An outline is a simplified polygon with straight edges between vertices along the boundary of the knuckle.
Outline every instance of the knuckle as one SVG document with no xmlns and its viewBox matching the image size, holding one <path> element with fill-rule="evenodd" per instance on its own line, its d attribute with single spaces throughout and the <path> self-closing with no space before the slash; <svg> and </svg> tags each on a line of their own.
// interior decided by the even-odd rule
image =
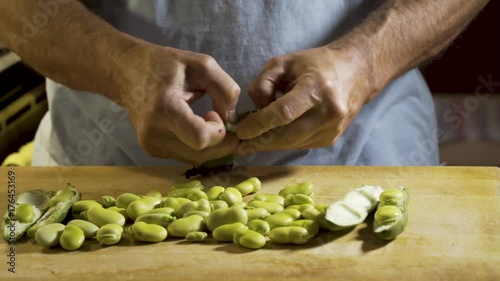
<svg viewBox="0 0 500 281">
<path fill-rule="evenodd" d="M 217 63 L 215 59 L 212 56 L 208 55 L 201 55 L 200 59 L 199 59 L 202 66 L 208 70 L 214 69 L 217 65 Z"/>
<path fill-rule="evenodd" d="M 199 151 L 204 149 L 208 147 L 209 141 L 209 133 L 205 130 L 197 130 L 194 139 L 193 143 L 191 148 Z"/>
<path fill-rule="evenodd" d="M 240 87 L 236 82 L 232 81 L 230 85 L 228 87 L 228 93 L 231 99 L 235 99 L 238 98 L 241 92 L 241 88 Z"/>
<path fill-rule="evenodd" d="M 276 116 L 282 123 L 287 124 L 293 121 L 294 114 L 293 113 L 293 108 L 289 105 L 285 103 L 283 103 L 277 107 L 276 110 L 275 114 Z"/>
<path fill-rule="evenodd" d="M 279 57 L 274 57 L 268 60 L 266 64 L 266 67 L 269 67 L 282 66 L 284 65 L 284 61 L 285 61 L 283 57 L 277 56 Z"/>
</svg>

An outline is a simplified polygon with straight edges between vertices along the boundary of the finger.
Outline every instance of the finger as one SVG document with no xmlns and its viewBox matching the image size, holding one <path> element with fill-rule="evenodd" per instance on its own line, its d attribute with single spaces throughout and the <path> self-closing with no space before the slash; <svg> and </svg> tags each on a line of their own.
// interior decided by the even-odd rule
<svg viewBox="0 0 500 281">
<path fill-rule="evenodd" d="M 239 154 L 246 154 L 246 152 L 281 150 L 295 149 L 301 146 L 309 140 L 310 138 L 315 136 L 317 124 L 315 124 L 318 119 L 311 118 L 312 114 L 306 114 L 306 115 L 285 126 L 271 130 L 255 138 L 241 142 L 236 152 Z"/>
<path fill-rule="evenodd" d="M 207 81 L 206 92 L 212 98 L 214 110 L 221 116 L 224 121 L 235 122 L 237 118 L 236 107 L 241 90 L 237 83 L 212 59 L 206 65 L 207 69 L 207 73 L 205 73 Z"/>
<path fill-rule="evenodd" d="M 202 150 L 193 150 L 172 135 L 172 137 L 167 139 L 168 146 L 165 145 L 165 141 L 161 143 L 157 142 L 153 144 L 157 147 L 163 157 L 172 157 L 179 161 L 192 165 L 199 165 L 210 160 L 217 159 L 232 154 L 236 149 L 240 141 L 233 135 L 228 135 L 221 143 L 216 146 L 206 148 Z M 175 147 L 175 149 L 168 149 L 168 147 Z"/>
<path fill-rule="evenodd" d="M 312 92 L 316 90 L 305 82 L 301 83 L 299 82 L 290 92 L 275 101 L 268 106 L 255 113 L 250 115 L 238 124 L 237 135 L 241 140 L 252 139 L 272 129 L 289 124 L 314 107 L 314 100 L 319 94 L 315 92 Z"/>
<path fill-rule="evenodd" d="M 272 103 L 275 99 L 277 93 L 279 92 L 280 86 L 279 86 L 282 82 L 285 71 L 284 70 L 283 64 L 271 60 L 268 64 L 257 77 L 256 79 L 251 82 L 248 89 L 248 93 L 254 104 L 256 108 L 260 109 L 267 106 Z"/>
<path fill-rule="evenodd" d="M 167 114 L 170 121 L 169 128 L 181 141 L 194 150 L 199 150 L 219 144 L 224 139 L 225 133 L 224 123 L 217 114 L 212 113 L 208 114 L 206 119 L 194 114 L 190 106 L 183 99 L 171 99 L 167 106 Z"/>
</svg>

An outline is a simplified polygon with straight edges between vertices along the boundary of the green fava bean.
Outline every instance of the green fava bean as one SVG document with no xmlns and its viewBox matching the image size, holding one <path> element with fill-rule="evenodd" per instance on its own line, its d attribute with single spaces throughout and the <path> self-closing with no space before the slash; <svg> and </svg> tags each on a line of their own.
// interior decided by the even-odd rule
<svg viewBox="0 0 500 281">
<path fill-rule="evenodd" d="M 345 229 L 345 228 L 332 223 L 325 219 L 325 213 L 323 212 L 318 211 L 316 208 L 311 206 L 302 211 L 302 216 L 304 219 L 313 220 L 317 222 L 319 224 L 320 228 L 332 231 L 336 231 L 340 230 Z"/>
<path fill-rule="evenodd" d="M 205 232 L 198 231 L 194 232 L 191 232 L 186 235 L 185 239 L 189 242 L 201 242 L 205 240 L 208 236 L 209 235 Z"/>
<path fill-rule="evenodd" d="M 188 202 L 179 207 L 179 208 L 176 212 L 176 216 L 179 217 L 183 217 L 185 213 L 192 211 L 201 211 L 209 213 L 211 212 L 211 207 L 209 201 L 205 199 L 200 199 L 200 200 Z"/>
<path fill-rule="evenodd" d="M 43 226 L 38 229 L 35 234 L 35 241 L 40 245 L 44 247 L 53 247 L 59 245 L 59 240 L 62 233 L 65 227 L 66 226 L 60 223 L 52 223 Z"/>
<path fill-rule="evenodd" d="M 100 227 L 107 224 L 114 223 L 121 225 L 119 226 L 124 226 L 126 221 L 125 217 L 121 214 L 115 211 L 96 206 L 89 209 L 86 213 L 86 220 Z"/>
<path fill-rule="evenodd" d="M 227 203 L 225 201 L 221 200 L 212 200 L 214 201 L 209 201 L 211 206 L 211 210 L 213 211 L 218 209 L 227 208 L 229 207 Z"/>
<path fill-rule="evenodd" d="M 193 232 L 204 231 L 205 225 L 204 218 L 198 215 L 193 215 L 188 217 L 178 219 L 170 224 L 167 228 L 169 235 L 175 237 L 186 237 L 189 233 Z"/>
<path fill-rule="evenodd" d="M 284 202 L 284 206 L 287 207 L 293 205 L 300 205 L 307 204 L 314 205 L 314 203 L 313 199 L 306 195 L 302 194 L 290 194 L 286 196 Z"/>
<path fill-rule="evenodd" d="M 21 223 L 31 223 L 33 220 L 35 216 L 34 209 L 33 211 L 33 206 L 30 204 L 25 204 L 20 204 L 16 207 L 15 214 L 17 220 Z"/>
<path fill-rule="evenodd" d="M 296 244 L 298 245 L 307 243 L 308 240 L 314 236 L 306 229 L 302 227 L 298 226 L 286 226 L 284 227 L 279 227 L 271 230 L 268 235 L 271 241 L 281 244 Z"/>
<path fill-rule="evenodd" d="M 170 191 L 167 196 L 170 197 L 177 198 L 179 197 L 183 198 L 187 198 L 189 194 L 194 192 L 195 193 L 201 192 L 204 193 L 201 189 L 197 188 L 183 188 L 179 189 L 175 189 Z M 209 197 L 205 198 L 206 199 Z"/>
<path fill-rule="evenodd" d="M 147 197 L 152 197 L 161 198 L 162 196 L 161 192 L 157 190 L 153 189 L 154 190 L 151 190 L 148 192 L 146 194 Z"/>
<path fill-rule="evenodd" d="M 201 190 L 204 190 L 204 187 L 202 183 L 198 180 L 192 180 L 190 181 L 182 182 L 173 184 L 170 189 L 171 190 L 181 189 L 190 188 L 197 188 Z"/>
<path fill-rule="evenodd" d="M 288 226 L 295 220 L 299 219 L 301 217 L 301 213 L 299 210 L 293 209 L 287 209 L 280 212 L 274 214 L 269 217 L 265 220 L 269 225 L 271 229 L 278 228 L 276 227 Z"/>
<path fill-rule="evenodd" d="M 302 194 L 306 195 L 313 196 L 313 184 L 310 182 L 304 182 L 296 184 L 290 185 L 280 190 L 278 194 L 281 196 L 285 197 L 290 194 Z"/>
<path fill-rule="evenodd" d="M 328 209 L 328 204 L 317 204 L 313 206 L 317 209 L 315 210 L 317 210 L 322 213 L 326 213 L 327 207 Z"/>
<path fill-rule="evenodd" d="M 202 211 L 190 211 L 186 213 L 182 216 L 184 217 L 188 217 L 193 215 L 197 215 L 202 217 L 204 218 L 208 216 L 209 214 L 209 213 Z"/>
<path fill-rule="evenodd" d="M 149 211 L 153 210 L 156 206 L 160 204 L 161 200 L 160 198 L 152 197 L 143 197 L 142 199 L 136 200 L 129 204 L 127 208 L 127 214 L 129 218 L 135 221 L 137 217 L 148 212 Z"/>
<path fill-rule="evenodd" d="M 75 196 L 75 192 L 73 190 L 67 189 L 61 189 L 50 199 L 48 203 L 49 207 L 53 207 L 57 205 L 59 203 L 68 201 Z"/>
<path fill-rule="evenodd" d="M 121 240 L 123 232 L 123 227 L 117 224 L 106 224 L 99 229 L 96 234 L 96 240 L 102 245 L 112 245 L 116 244 Z"/>
<path fill-rule="evenodd" d="M 225 188 L 221 186 L 213 186 L 206 192 L 208 199 L 209 200 L 211 201 L 218 200 L 220 195 L 225 191 Z"/>
<path fill-rule="evenodd" d="M 102 196 L 101 203 L 102 206 L 106 208 L 108 208 L 114 206 L 115 206 L 116 201 L 114 197 L 110 196 Z"/>
<path fill-rule="evenodd" d="M 267 213 L 274 214 L 283 211 L 284 209 L 283 205 L 273 202 L 256 201 L 252 201 L 248 204 L 251 206 L 257 208 L 262 208 L 267 210 L 269 212 Z"/>
<path fill-rule="evenodd" d="M 233 238 L 235 233 L 238 231 L 243 230 L 247 230 L 248 228 L 247 226 L 239 222 L 234 223 L 222 225 L 214 229 L 212 233 L 213 238 L 217 241 L 220 242 L 233 242 Z"/>
<path fill-rule="evenodd" d="M 234 188 L 238 189 L 243 197 L 251 193 L 254 193 L 261 189 L 261 183 L 259 179 L 255 177 L 252 177 L 234 186 Z"/>
<path fill-rule="evenodd" d="M 203 199 L 208 201 L 208 197 L 206 193 L 204 191 L 200 190 L 192 190 L 187 196 L 187 198 L 193 201 L 197 201 L 198 200 Z"/>
<path fill-rule="evenodd" d="M 59 240 L 59 242 L 62 248 L 66 250 L 71 251 L 79 249 L 82 245 L 85 239 L 85 236 L 83 230 L 81 230 L 78 226 L 74 225 L 67 225 L 63 230 Z"/>
<path fill-rule="evenodd" d="M 86 200 L 81 200 L 76 202 L 72 205 L 71 210 L 73 218 L 78 219 L 85 219 L 82 214 L 94 206 L 103 207 L 100 203 L 95 200 L 92 200 L 88 199 Z"/>
<path fill-rule="evenodd" d="M 266 221 L 258 219 L 254 219 L 256 220 L 252 220 L 247 223 L 248 229 L 255 231 L 263 235 L 267 235 L 270 231 L 271 229 L 269 225 Z"/>
<path fill-rule="evenodd" d="M 141 199 L 141 197 L 135 194 L 129 193 L 123 193 L 116 198 L 115 202 L 115 206 L 119 207 L 120 208 L 127 208 L 129 204 L 137 200 Z"/>
<path fill-rule="evenodd" d="M 286 207 L 285 210 L 288 209 L 296 209 L 300 211 L 302 213 L 305 209 L 309 208 L 313 208 L 316 207 L 310 204 L 302 204 L 300 205 L 291 205 Z"/>
<path fill-rule="evenodd" d="M 254 196 L 255 197 L 251 200 L 255 201 L 272 202 L 277 203 L 281 205 L 284 205 L 284 199 L 283 197 L 279 195 L 269 194 L 258 194 Z"/>
<path fill-rule="evenodd" d="M 148 224 L 142 221 L 136 222 L 127 229 L 127 233 L 136 240 L 142 242 L 149 242 L 156 243 L 165 240 L 168 235 L 167 231 L 164 227 L 154 224 Z"/>
<path fill-rule="evenodd" d="M 249 221 L 251 221 L 257 219 L 264 220 L 271 215 L 266 209 L 262 208 L 256 208 L 252 209 L 246 209 L 248 220 Z"/>
<path fill-rule="evenodd" d="M 163 199 L 159 206 L 161 208 L 168 207 L 174 209 L 174 211 L 176 211 L 180 208 L 179 207 L 188 202 L 192 202 L 189 199 L 180 197 L 178 198 L 169 197 L 164 199 Z"/>
<path fill-rule="evenodd" d="M 236 204 L 244 202 L 243 201 L 242 195 L 239 190 L 233 187 L 227 187 L 224 192 L 220 195 L 219 199 L 225 201 L 230 207 Z"/>
<path fill-rule="evenodd" d="M 115 211 L 123 215 L 127 221 L 129 218 L 127 213 L 127 209 L 118 207 L 116 206 L 112 206 L 107 209 L 109 210 Z"/>
<path fill-rule="evenodd" d="M 319 232 L 319 223 L 313 220 L 307 219 L 303 219 L 299 220 L 293 221 L 291 225 L 289 226 L 299 226 L 305 228 L 311 235 L 316 236 Z"/>
<path fill-rule="evenodd" d="M 381 193 L 379 197 L 381 206 L 382 205 L 397 205 L 399 201 L 403 200 L 405 196 L 405 194 L 399 189 L 386 189 Z"/>
<path fill-rule="evenodd" d="M 265 238 L 261 233 L 251 230 L 242 230 L 244 231 L 239 231 L 234 234 L 233 242 L 238 245 L 246 248 L 253 249 L 258 249 L 264 247 L 266 243 L 266 239 Z"/>
<path fill-rule="evenodd" d="M 88 239 L 95 237 L 96 234 L 99 229 L 99 227 L 91 222 L 79 219 L 75 219 L 68 222 L 67 225 L 75 225 L 81 229 L 84 233 L 85 238 Z"/>
<path fill-rule="evenodd" d="M 159 208 L 156 208 L 152 210 L 151 210 L 144 214 L 153 214 L 157 213 L 162 214 L 167 214 L 173 216 L 175 216 L 175 210 L 173 208 L 167 207 L 163 207 Z"/>
<path fill-rule="evenodd" d="M 248 221 L 247 211 L 240 207 L 232 207 L 225 209 L 218 209 L 212 212 L 209 216 L 205 218 L 206 225 L 209 231 L 213 232 L 216 228 L 222 225 L 234 223 L 238 222 L 246 225 Z"/>
<path fill-rule="evenodd" d="M 148 213 L 140 216 L 135 220 L 135 222 L 139 222 L 140 221 L 145 222 L 149 224 L 154 224 L 159 225 L 165 228 L 167 228 L 170 224 L 176 220 L 176 218 L 172 216 L 167 214 L 155 213 Z"/>
</svg>

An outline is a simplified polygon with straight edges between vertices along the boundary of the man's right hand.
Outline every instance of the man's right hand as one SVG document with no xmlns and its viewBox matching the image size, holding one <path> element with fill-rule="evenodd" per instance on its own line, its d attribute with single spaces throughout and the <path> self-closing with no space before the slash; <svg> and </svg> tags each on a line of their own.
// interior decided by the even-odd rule
<svg viewBox="0 0 500 281">
<path fill-rule="evenodd" d="M 235 108 L 240 93 L 240 89 L 236 82 L 223 70 L 213 58 L 207 55 L 171 48 L 145 44 L 130 49 L 121 56 L 117 65 L 128 65 L 127 69 L 116 69 L 114 75 L 126 78 L 112 81 L 126 81 L 121 85 L 115 87 L 121 91 L 117 98 L 117 102 L 128 110 L 130 119 L 135 129 L 141 147 L 151 156 L 162 158 L 172 158 L 193 165 L 198 165 L 209 160 L 216 159 L 233 153 L 240 142 L 235 135 L 225 131 L 224 121 L 234 121 L 237 115 Z M 209 111 L 202 117 L 195 114 L 189 105 L 205 94 L 211 97 L 214 111 Z"/>
</svg>

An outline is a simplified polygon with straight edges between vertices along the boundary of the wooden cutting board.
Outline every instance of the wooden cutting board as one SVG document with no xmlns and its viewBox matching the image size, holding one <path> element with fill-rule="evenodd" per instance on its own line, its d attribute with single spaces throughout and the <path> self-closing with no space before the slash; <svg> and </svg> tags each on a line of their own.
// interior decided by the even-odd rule
<svg viewBox="0 0 500 281">
<path fill-rule="evenodd" d="M 403 185 L 410 187 L 409 221 L 405 232 L 392 242 L 382 242 L 372 232 L 372 215 L 363 223 L 351 231 L 322 233 L 305 246 L 277 245 L 270 242 L 263 249 L 252 251 L 235 245 L 212 242 L 191 244 L 180 239 L 167 238 L 164 242 L 153 244 L 140 244 L 124 238 L 117 246 L 104 247 L 88 241 L 79 251 L 67 252 L 61 249 L 45 249 L 24 238 L 15 245 L 15 273 L 8 272 L 10 247 L 3 240 L 0 245 L 2 249 L 0 279 L 8 278 L 82 280 L 230 280 L 234 279 L 243 280 L 500 280 L 500 173 L 498 168 L 444 167 L 248 167 L 229 175 L 200 179 L 208 186 L 215 184 L 230 186 L 250 176 L 258 176 L 264 184 L 260 193 L 275 193 L 287 184 L 309 180 L 315 184 L 315 202 L 329 203 L 339 199 L 348 191 L 364 184 L 377 185 L 387 188 Z M 69 182 L 81 190 L 84 199 L 97 199 L 104 195 L 116 196 L 124 192 L 145 193 L 151 189 L 158 189 L 166 194 L 171 183 L 182 181 L 183 168 L 159 167 L 150 168 L 126 167 L 8 168 L 2 166 L 0 176 L 0 205 L 2 212 L 7 208 L 7 175 L 9 170 L 15 172 L 16 193 L 39 188 L 56 190 L 64 187 Z"/>
</svg>

